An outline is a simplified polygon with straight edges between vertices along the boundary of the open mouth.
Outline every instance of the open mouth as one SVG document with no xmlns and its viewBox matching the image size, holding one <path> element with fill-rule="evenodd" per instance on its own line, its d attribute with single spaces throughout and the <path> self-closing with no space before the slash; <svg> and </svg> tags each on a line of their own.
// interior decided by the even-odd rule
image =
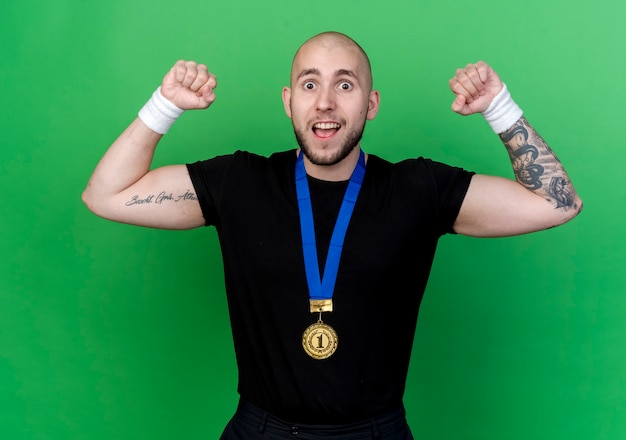
<svg viewBox="0 0 626 440">
<path fill-rule="evenodd" d="M 321 138 L 329 138 L 336 134 L 341 127 L 339 123 L 333 122 L 319 122 L 314 124 L 312 128 L 315 135 Z"/>
</svg>

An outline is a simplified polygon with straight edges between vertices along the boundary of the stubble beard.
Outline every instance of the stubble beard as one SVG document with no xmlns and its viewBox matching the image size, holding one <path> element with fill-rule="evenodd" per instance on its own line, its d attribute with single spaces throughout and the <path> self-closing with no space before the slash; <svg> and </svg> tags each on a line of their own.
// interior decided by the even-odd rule
<svg viewBox="0 0 626 440">
<path fill-rule="evenodd" d="M 305 137 L 302 132 L 297 129 L 294 124 L 294 131 L 297 142 L 306 158 L 315 165 L 322 166 L 330 166 L 338 164 L 346 158 L 359 143 L 362 137 L 364 129 L 364 125 L 359 129 L 354 129 L 348 132 L 346 139 L 340 149 L 332 156 L 328 157 L 324 157 L 320 155 L 316 155 L 312 148 L 309 147 L 306 142 Z"/>
</svg>

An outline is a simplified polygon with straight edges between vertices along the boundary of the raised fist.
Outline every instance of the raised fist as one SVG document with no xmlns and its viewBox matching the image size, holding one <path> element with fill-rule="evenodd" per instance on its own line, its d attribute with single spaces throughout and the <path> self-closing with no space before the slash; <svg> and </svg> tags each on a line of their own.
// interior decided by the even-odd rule
<svg viewBox="0 0 626 440">
<path fill-rule="evenodd" d="M 199 109 L 204 109 L 209 107 L 215 99 L 214 89 L 217 87 L 217 81 L 215 76 L 208 71 L 206 65 L 197 63 L 193 61 L 189 61 L 179 60 L 171 69 L 164 78 L 161 85 L 161 94 L 166 98 L 182 110 Z"/>
<path fill-rule="evenodd" d="M 497 94 L 502 90 L 503 85 L 499 77 L 493 69 L 482 60 L 474 64 L 469 64 L 463 68 L 457 69 L 455 76 L 449 80 L 449 84 L 450 88 L 456 97 L 452 104 L 452 110 L 462 115 L 467 115 L 484 112 Z"/>
</svg>

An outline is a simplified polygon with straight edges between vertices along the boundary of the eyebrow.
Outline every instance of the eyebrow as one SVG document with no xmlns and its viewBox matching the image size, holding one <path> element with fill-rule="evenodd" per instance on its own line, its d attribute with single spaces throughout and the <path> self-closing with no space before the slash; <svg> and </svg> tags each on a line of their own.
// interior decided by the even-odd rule
<svg viewBox="0 0 626 440">
<path fill-rule="evenodd" d="M 308 75 L 314 75 L 321 76 L 321 71 L 316 68 L 308 68 L 310 69 L 305 69 L 301 71 L 297 78 L 298 79 Z M 352 70 L 346 69 L 340 69 L 335 72 L 335 76 L 348 76 L 358 80 L 357 76 Z"/>
<path fill-rule="evenodd" d="M 297 79 L 299 79 L 305 76 L 311 75 L 315 75 L 320 76 L 321 74 L 322 73 L 318 70 L 320 69 L 312 68 L 308 68 L 310 69 L 305 69 L 301 71 L 297 77 Z"/>
</svg>

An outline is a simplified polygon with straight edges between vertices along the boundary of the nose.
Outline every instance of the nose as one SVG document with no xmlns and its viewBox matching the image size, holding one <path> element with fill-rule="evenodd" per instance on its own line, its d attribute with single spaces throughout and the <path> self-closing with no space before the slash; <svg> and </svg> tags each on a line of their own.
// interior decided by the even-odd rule
<svg viewBox="0 0 626 440">
<path fill-rule="evenodd" d="M 334 94 L 332 88 L 324 87 L 319 90 L 317 102 L 317 111 L 325 112 L 334 109 L 335 103 L 335 99 Z"/>
</svg>

